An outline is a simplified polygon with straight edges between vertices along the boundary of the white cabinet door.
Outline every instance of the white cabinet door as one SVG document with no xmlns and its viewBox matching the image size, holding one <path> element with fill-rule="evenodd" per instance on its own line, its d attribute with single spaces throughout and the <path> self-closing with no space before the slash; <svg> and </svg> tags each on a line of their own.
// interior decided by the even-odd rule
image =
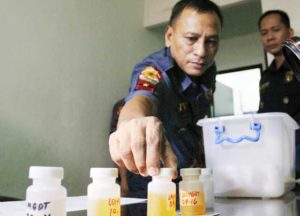
<svg viewBox="0 0 300 216">
<path fill-rule="evenodd" d="M 172 7 L 179 1 L 177 0 L 144 0 L 144 27 L 152 27 L 157 25 L 166 24 L 168 21 L 171 14 Z M 214 0 L 215 3 L 221 7 L 229 5 L 235 3 L 246 1 L 247 0 Z"/>
</svg>

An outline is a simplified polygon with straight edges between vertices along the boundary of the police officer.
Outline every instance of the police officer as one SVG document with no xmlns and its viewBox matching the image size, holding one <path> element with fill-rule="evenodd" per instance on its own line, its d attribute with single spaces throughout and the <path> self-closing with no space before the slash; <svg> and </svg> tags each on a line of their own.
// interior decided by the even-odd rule
<svg viewBox="0 0 300 216">
<path fill-rule="evenodd" d="M 132 74 L 129 94 L 125 99 L 125 104 L 120 113 L 117 130 L 110 135 L 109 145 L 111 157 L 118 166 L 125 167 L 131 172 L 127 173 L 129 192 L 134 196 L 145 197 L 150 176 L 157 175 L 161 166 L 171 167 L 175 169 L 194 166 L 204 166 L 203 146 L 200 142 L 200 129 L 195 123 L 209 112 L 213 92 L 215 88 L 215 80 L 216 70 L 214 62 L 214 58 L 217 53 L 222 22 L 222 16 L 217 5 L 208 0 L 181 0 L 174 6 L 169 23 L 165 33 L 165 48 L 150 55 L 135 66 Z"/>
<path fill-rule="evenodd" d="M 284 11 L 278 10 L 271 10 L 265 12 L 260 18 L 258 22 L 261 40 L 265 50 L 274 56 L 274 59 L 270 66 L 263 72 L 260 82 L 260 101 L 259 112 L 283 112 L 288 113 L 299 125 L 300 121 L 300 85 L 294 76 L 293 71 L 289 68 L 282 51 L 282 45 L 284 41 L 290 38 L 294 35 L 294 31 L 290 26 L 290 21 L 288 16 Z M 300 140 L 299 131 L 297 131 L 296 142 L 296 147 L 297 151 L 296 158 L 296 173 L 299 177 L 300 165 Z"/>
</svg>

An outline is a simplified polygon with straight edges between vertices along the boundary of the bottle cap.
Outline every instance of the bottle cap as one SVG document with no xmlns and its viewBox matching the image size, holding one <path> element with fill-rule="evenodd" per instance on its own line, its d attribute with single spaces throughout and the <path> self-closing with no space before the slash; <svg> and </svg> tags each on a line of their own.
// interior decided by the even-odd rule
<svg viewBox="0 0 300 216">
<path fill-rule="evenodd" d="M 64 175 L 64 171 L 62 167 L 56 167 L 38 166 L 31 166 L 29 170 L 29 178 L 33 179 L 37 178 L 38 179 L 62 179 Z"/>
<path fill-rule="evenodd" d="M 211 175 L 213 172 L 211 168 L 201 168 L 201 175 Z"/>
<path fill-rule="evenodd" d="M 168 176 L 172 177 L 174 174 L 174 169 L 172 168 L 160 168 L 159 176 Z"/>
<path fill-rule="evenodd" d="M 91 168 L 90 171 L 90 177 L 93 178 L 110 177 L 117 177 L 118 175 L 118 169 L 116 168 Z"/>
<path fill-rule="evenodd" d="M 194 175 L 199 176 L 200 174 L 200 168 L 183 168 L 181 169 L 180 170 L 180 175 L 183 176 L 196 176 Z"/>
</svg>

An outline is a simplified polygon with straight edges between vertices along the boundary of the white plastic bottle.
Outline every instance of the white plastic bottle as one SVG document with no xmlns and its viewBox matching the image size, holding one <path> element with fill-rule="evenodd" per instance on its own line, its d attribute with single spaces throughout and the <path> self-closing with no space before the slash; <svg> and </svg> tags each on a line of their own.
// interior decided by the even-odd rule
<svg viewBox="0 0 300 216">
<path fill-rule="evenodd" d="M 118 175 L 118 168 L 90 168 L 90 177 L 94 180 L 88 187 L 87 195 L 88 199 L 87 216 L 120 216 L 120 186 L 116 183 L 116 179 Z"/>
<path fill-rule="evenodd" d="M 200 168 L 185 168 L 180 170 L 180 175 L 182 176 L 182 180 L 179 184 L 180 204 L 180 209 L 181 215 L 185 216 L 200 215 L 204 215 L 206 210 L 205 203 L 205 198 L 204 193 L 203 186 L 200 180 L 199 179 L 200 172 Z"/>
<path fill-rule="evenodd" d="M 65 188 L 61 185 L 61 181 L 64 175 L 62 167 L 49 167 L 35 166 L 31 166 L 29 170 L 29 178 L 33 179 L 32 185 L 27 188 L 26 195 L 27 208 L 26 212 L 26 216 L 66 216 L 66 203 L 67 193 Z"/>
<path fill-rule="evenodd" d="M 160 171 L 159 175 L 155 176 L 152 177 L 152 181 L 148 184 L 148 197 L 147 212 L 147 216 L 175 216 L 176 214 L 176 185 L 171 180 L 174 173 L 174 170 L 170 168 L 161 168 Z"/>
<path fill-rule="evenodd" d="M 201 171 L 200 179 L 203 185 L 204 189 L 204 191 L 206 199 L 206 208 L 214 208 L 214 189 L 213 176 L 213 172 L 211 168 L 202 168 Z"/>
</svg>

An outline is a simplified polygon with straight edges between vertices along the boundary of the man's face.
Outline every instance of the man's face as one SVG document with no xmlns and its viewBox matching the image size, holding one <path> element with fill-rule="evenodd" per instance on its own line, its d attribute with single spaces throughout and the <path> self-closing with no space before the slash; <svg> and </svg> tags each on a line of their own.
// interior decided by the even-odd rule
<svg viewBox="0 0 300 216">
<path fill-rule="evenodd" d="M 270 53 L 276 56 L 277 55 L 282 55 L 282 45 L 285 40 L 293 36 L 293 30 L 285 26 L 281 21 L 280 15 L 276 14 L 270 14 L 263 18 L 260 24 L 260 37 L 265 50 Z"/>
<path fill-rule="evenodd" d="M 207 69 L 213 64 L 215 56 L 217 52 L 219 43 L 219 34 L 221 30 L 221 25 L 218 17 L 215 13 L 201 12 L 197 12 L 196 10 L 189 8 L 185 8 L 172 25 L 168 27 L 165 36 L 166 46 L 170 47 L 172 56 L 180 68 L 192 77 L 198 77 L 204 74 Z"/>
</svg>

